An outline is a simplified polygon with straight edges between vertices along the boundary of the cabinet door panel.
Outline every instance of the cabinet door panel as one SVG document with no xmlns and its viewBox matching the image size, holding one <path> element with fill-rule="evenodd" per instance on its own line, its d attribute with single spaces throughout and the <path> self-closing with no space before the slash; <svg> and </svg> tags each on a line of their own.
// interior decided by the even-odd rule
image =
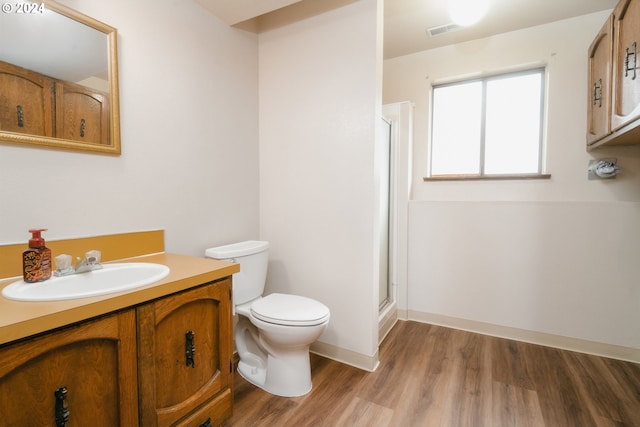
<svg viewBox="0 0 640 427">
<path fill-rule="evenodd" d="M 161 345 L 156 351 L 156 369 L 163 374 L 156 377 L 156 388 L 157 404 L 161 409 L 179 404 L 194 394 L 211 380 L 218 380 L 219 355 L 214 347 L 219 339 L 219 303 L 215 299 L 207 298 L 185 303 L 179 306 L 157 324 L 156 331 L 156 338 Z M 192 332 L 193 357 L 188 360 L 186 355 L 187 335 Z"/>
<path fill-rule="evenodd" d="M 56 137 L 65 139 L 100 144 L 109 144 L 109 98 L 107 94 L 69 83 L 56 82 Z"/>
<path fill-rule="evenodd" d="M 17 344 L 0 348 L 0 413 L 2 417 L 0 424 L 14 426 L 32 425 L 45 426 L 55 426 L 56 389 L 63 386 L 67 388 L 66 404 L 69 411 L 69 425 L 137 425 L 137 393 L 135 355 L 135 311 L 130 311 L 89 322 Z"/>
<path fill-rule="evenodd" d="M 52 136 L 53 131 L 52 120 L 52 81 L 44 76 L 19 67 L 0 61 L 0 130 L 40 136 Z"/>
<path fill-rule="evenodd" d="M 611 133 L 610 115 L 611 89 L 612 45 L 613 17 L 610 17 L 605 24 L 589 49 L 588 88 L 589 97 L 588 102 L 588 123 L 587 144 L 591 144 L 597 141 Z"/>
<path fill-rule="evenodd" d="M 141 407 L 141 424 L 147 426 L 174 424 L 209 402 L 214 396 L 231 387 L 231 335 L 230 280 L 226 280 L 166 297 L 138 308 L 138 334 Z M 191 360 L 187 355 L 191 343 L 193 351 Z M 190 332 L 194 336 L 189 344 L 187 336 Z"/>
<path fill-rule="evenodd" d="M 614 53 L 615 57 L 613 67 L 613 104 L 612 127 L 615 131 L 640 116 L 640 0 L 622 0 L 614 11 Z"/>
</svg>

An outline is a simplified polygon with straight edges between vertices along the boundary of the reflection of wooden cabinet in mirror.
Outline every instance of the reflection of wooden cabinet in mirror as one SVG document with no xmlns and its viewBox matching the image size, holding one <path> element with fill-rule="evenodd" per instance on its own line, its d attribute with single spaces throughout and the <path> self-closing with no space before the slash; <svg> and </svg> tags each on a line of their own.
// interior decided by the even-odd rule
<svg viewBox="0 0 640 427">
<path fill-rule="evenodd" d="M 4 88 L 0 92 L 0 130 L 12 132 L 25 133 L 42 136 L 53 136 L 52 117 L 52 103 L 53 81 L 45 76 L 11 64 L 0 61 L 0 88 Z"/>
<path fill-rule="evenodd" d="M 0 129 L 4 131 L 27 133 L 31 135 L 48 136 L 69 140 L 107 145 L 109 144 L 109 94 L 83 86 L 54 79 L 8 63 L 0 62 L 0 124 Z"/>
<path fill-rule="evenodd" d="M 620 0 L 609 19 L 592 44 L 589 50 L 589 95 L 587 145 L 589 150 L 600 146 L 640 144 L 640 57 L 640 36 L 640 0 Z"/>
<path fill-rule="evenodd" d="M 109 99 L 108 94 L 82 86 L 70 83 L 56 82 L 55 88 L 56 98 L 56 137 L 71 140 L 103 144 L 109 144 Z"/>
<path fill-rule="evenodd" d="M 0 27 L 1 53 L 3 62 L 28 70 L 42 76 L 30 82 L 37 82 L 36 87 L 26 85 L 19 89 L 11 82 L 12 88 L 8 93 L 8 77 L 0 75 L 0 142 L 35 145 L 45 147 L 119 155 L 121 151 L 119 105 L 117 30 L 110 26 L 53 0 L 44 0 L 42 13 L 34 14 L 27 19 L 21 13 L 2 14 Z M 42 107 L 43 119 L 34 120 L 32 105 L 23 102 L 25 95 L 38 90 L 42 92 L 42 104 L 37 97 L 28 99 Z M 36 88 L 43 77 L 52 79 L 48 83 L 55 89 L 62 82 L 64 101 L 56 101 L 56 93 Z M 88 88 L 83 97 L 74 92 L 73 100 L 67 100 L 69 83 L 82 85 Z M 68 109 L 68 104 L 83 104 L 81 113 Z M 22 102 L 17 105 L 16 96 Z M 19 116 L 22 124 L 16 124 Z M 23 82 L 30 81 L 22 76 Z"/>
</svg>

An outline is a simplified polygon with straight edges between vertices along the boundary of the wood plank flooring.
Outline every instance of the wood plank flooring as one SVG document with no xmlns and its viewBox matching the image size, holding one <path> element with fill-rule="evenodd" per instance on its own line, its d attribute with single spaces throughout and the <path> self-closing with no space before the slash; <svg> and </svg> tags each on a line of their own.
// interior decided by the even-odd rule
<svg viewBox="0 0 640 427">
<path fill-rule="evenodd" d="M 398 321 L 380 348 L 380 367 L 372 373 L 311 354 L 313 389 L 308 395 L 296 398 L 284 398 L 271 395 L 248 383 L 236 373 L 234 415 L 223 427 L 291 426 L 400 427 L 621 427 L 625 426 L 640 427 L 640 365 L 627 362 L 593 356 L 409 321 Z"/>
</svg>

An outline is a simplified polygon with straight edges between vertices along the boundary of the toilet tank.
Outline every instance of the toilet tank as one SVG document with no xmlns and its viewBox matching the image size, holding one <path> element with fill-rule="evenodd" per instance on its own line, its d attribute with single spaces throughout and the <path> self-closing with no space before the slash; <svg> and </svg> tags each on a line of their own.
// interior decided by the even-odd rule
<svg viewBox="0 0 640 427">
<path fill-rule="evenodd" d="M 237 243 L 207 249 L 205 252 L 206 257 L 211 258 L 239 263 L 240 265 L 240 272 L 233 275 L 233 304 L 237 305 L 245 303 L 259 297 L 263 294 L 265 285 L 268 263 L 268 255 L 269 243 L 265 241 L 245 241 Z"/>
</svg>

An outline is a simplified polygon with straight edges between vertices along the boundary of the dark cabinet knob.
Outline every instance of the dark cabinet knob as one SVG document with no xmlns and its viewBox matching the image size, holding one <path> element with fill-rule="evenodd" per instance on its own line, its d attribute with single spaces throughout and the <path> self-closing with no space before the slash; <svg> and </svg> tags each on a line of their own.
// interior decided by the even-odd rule
<svg viewBox="0 0 640 427">
<path fill-rule="evenodd" d="M 186 366 L 190 366 L 195 369 L 195 343 L 194 341 L 195 337 L 195 333 L 190 330 L 185 333 L 185 346 Z"/>
<path fill-rule="evenodd" d="M 55 419 L 56 427 L 65 427 L 69 421 L 70 413 L 68 408 L 66 399 L 68 391 L 66 387 L 62 386 L 55 390 Z"/>
<path fill-rule="evenodd" d="M 624 76 L 627 77 L 629 76 L 629 72 L 632 72 L 631 80 L 635 80 L 636 76 L 636 72 L 637 66 L 636 68 L 637 59 L 636 50 L 637 46 L 636 42 L 632 42 L 631 48 L 626 48 L 625 59 L 625 72 Z"/>
<path fill-rule="evenodd" d="M 24 117 L 23 108 L 21 105 L 17 105 L 16 107 L 17 113 L 17 123 L 18 127 L 24 127 Z"/>
</svg>

